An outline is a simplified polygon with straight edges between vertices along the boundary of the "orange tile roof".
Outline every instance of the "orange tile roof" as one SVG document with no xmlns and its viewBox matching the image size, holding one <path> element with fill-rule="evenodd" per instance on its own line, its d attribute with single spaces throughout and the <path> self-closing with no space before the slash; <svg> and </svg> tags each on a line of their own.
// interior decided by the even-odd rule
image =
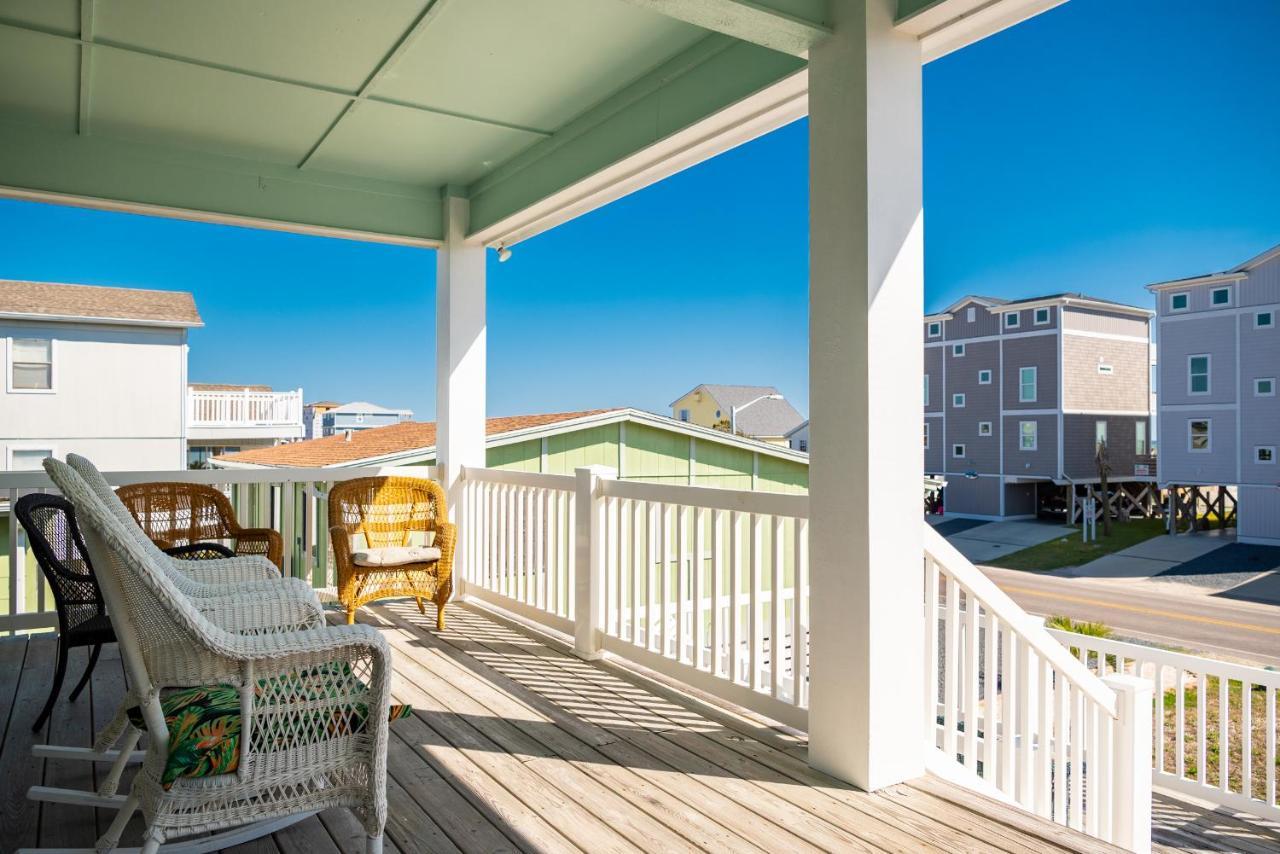
<svg viewBox="0 0 1280 854">
<path fill-rule="evenodd" d="M 27 281 L 0 280 L 0 314 L 44 316 L 53 318 L 122 320 L 184 326 L 203 326 L 191 293 L 179 291 L 166 291 Z"/>
<path fill-rule="evenodd" d="M 211 383 L 189 382 L 188 387 L 193 390 L 200 391 L 241 391 L 246 390 L 260 392 L 269 392 L 273 391 L 272 387 L 268 385 L 254 384 L 239 385 L 235 384 Z"/>
<path fill-rule="evenodd" d="M 410 421 L 383 427 L 354 431 L 349 441 L 342 434 L 218 456 L 215 460 L 260 465 L 295 467 L 323 467 L 435 447 L 436 442 L 436 424 Z M 612 408 L 583 411 L 490 418 L 486 423 L 486 434 L 490 437 L 525 429 L 539 427 L 619 410 Z"/>
</svg>

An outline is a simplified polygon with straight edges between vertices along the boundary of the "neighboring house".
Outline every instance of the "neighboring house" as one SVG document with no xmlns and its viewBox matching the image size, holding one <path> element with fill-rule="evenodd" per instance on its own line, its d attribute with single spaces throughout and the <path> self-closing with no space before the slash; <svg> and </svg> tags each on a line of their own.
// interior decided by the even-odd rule
<svg viewBox="0 0 1280 854">
<path fill-rule="evenodd" d="M 946 478 L 945 509 L 949 513 L 987 518 L 1035 515 L 1042 506 L 1068 505 L 1072 485 L 1098 482 L 1095 450 L 1099 439 L 1106 440 L 1113 484 L 1140 490 L 1155 480 L 1150 441 L 1150 311 L 1068 292 L 1014 301 L 976 296 L 964 297 L 945 311 L 924 318 L 923 438 L 926 473 Z"/>
<path fill-rule="evenodd" d="M 412 410 L 404 409 L 389 409 L 363 400 L 332 407 L 322 412 L 321 419 L 321 436 L 331 436 L 348 431 L 358 431 L 387 426 L 412 420 Z"/>
<path fill-rule="evenodd" d="M 269 447 L 283 442 L 300 440 L 304 435 L 302 389 L 275 392 L 270 386 L 202 383 L 189 383 L 187 391 L 186 437 L 187 441 L 187 466 L 193 468 L 204 468 L 210 456 L 258 447 Z"/>
<path fill-rule="evenodd" d="M 304 438 L 308 439 L 319 438 L 323 436 L 323 414 L 340 406 L 340 402 L 332 401 L 317 401 L 304 406 L 303 414 L 304 430 Z"/>
<path fill-rule="evenodd" d="M 586 465 L 603 465 L 616 469 L 621 478 L 737 489 L 795 493 L 808 491 L 808 456 L 789 449 L 643 411 L 625 408 L 487 419 L 487 467 L 564 474 Z M 435 461 L 436 424 L 406 422 L 395 425 L 228 455 L 212 460 L 214 467 L 279 466 L 312 467 L 431 464 Z"/>
<path fill-rule="evenodd" d="M 1236 486 L 1238 533 L 1240 541 L 1280 545 L 1280 395 L 1277 390 L 1280 372 L 1280 244 L 1230 271 L 1149 285 L 1157 300 L 1161 359 L 1159 412 L 1161 443 L 1160 482 L 1169 486 Z"/>
<path fill-rule="evenodd" d="M 0 371 L 5 376 L 0 405 L 0 470 L 38 470 L 44 457 L 75 452 L 87 455 L 105 470 L 169 470 L 186 467 L 184 424 L 187 412 L 187 330 L 203 325 L 191 293 L 68 284 L 0 280 Z"/>
<path fill-rule="evenodd" d="M 733 432 L 773 444 L 788 446 L 787 434 L 803 422 L 804 418 L 773 386 L 702 385 L 696 387 L 671 404 L 673 419 L 729 432 L 732 424 Z"/>
<path fill-rule="evenodd" d="M 809 421 L 806 420 L 786 434 L 788 446 L 795 450 L 806 453 L 809 453 Z"/>
</svg>

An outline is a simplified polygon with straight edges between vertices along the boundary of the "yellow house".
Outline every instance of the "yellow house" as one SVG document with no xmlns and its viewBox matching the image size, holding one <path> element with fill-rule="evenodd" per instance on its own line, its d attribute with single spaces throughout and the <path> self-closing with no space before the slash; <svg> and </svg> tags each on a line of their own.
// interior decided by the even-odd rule
<svg viewBox="0 0 1280 854">
<path fill-rule="evenodd" d="M 787 434 L 804 422 L 804 418 L 773 386 L 721 385 L 701 384 L 671 403 L 673 419 L 734 433 L 773 444 L 788 446 Z"/>
</svg>

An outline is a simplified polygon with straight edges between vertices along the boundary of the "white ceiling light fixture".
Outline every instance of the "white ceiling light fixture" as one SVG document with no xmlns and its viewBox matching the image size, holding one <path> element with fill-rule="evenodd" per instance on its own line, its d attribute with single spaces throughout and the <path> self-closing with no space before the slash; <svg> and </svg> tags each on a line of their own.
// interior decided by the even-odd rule
<svg viewBox="0 0 1280 854">
<path fill-rule="evenodd" d="M 511 250 L 500 243 L 497 248 L 497 254 L 499 262 L 502 263 L 507 261 L 511 258 L 512 254 Z"/>
</svg>

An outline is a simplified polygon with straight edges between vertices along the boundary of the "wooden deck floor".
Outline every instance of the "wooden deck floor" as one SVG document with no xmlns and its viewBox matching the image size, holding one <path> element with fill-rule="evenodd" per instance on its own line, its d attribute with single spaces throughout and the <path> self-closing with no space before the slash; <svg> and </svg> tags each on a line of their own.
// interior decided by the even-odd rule
<svg viewBox="0 0 1280 854">
<path fill-rule="evenodd" d="M 389 755 L 388 852 L 586 851 L 980 851 L 1023 852 L 1111 850 L 1084 837 L 929 777 L 869 795 L 809 770 L 802 740 L 634 676 L 614 665 L 587 663 L 479 611 L 453 605 L 448 632 L 440 633 L 409 604 L 392 603 L 366 610 L 364 620 L 384 630 L 396 651 L 396 695 L 415 706 L 415 715 L 394 724 Z M 79 807 L 34 804 L 24 794 L 32 784 L 92 788 L 96 770 L 88 765 L 31 758 L 32 722 L 42 705 L 52 669 L 53 639 L 39 636 L 0 641 L 0 851 L 23 846 L 90 847 L 110 815 Z M 74 704 L 62 701 L 37 741 L 84 746 L 112 713 L 123 689 L 120 661 L 112 649 L 105 652 L 89 688 Z M 234 851 L 268 854 L 324 854 L 362 850 L 362 831 L 346 811 L 331 811 Z M 1180 815 L 1178 846 L 1205 843 L 1204 850 L 1227 850 L 1232 831 L 1212 835 L 1202 816 Z M 78 677 L 84 658 L 72 660 L 68 686 Z"/>
</svg>

